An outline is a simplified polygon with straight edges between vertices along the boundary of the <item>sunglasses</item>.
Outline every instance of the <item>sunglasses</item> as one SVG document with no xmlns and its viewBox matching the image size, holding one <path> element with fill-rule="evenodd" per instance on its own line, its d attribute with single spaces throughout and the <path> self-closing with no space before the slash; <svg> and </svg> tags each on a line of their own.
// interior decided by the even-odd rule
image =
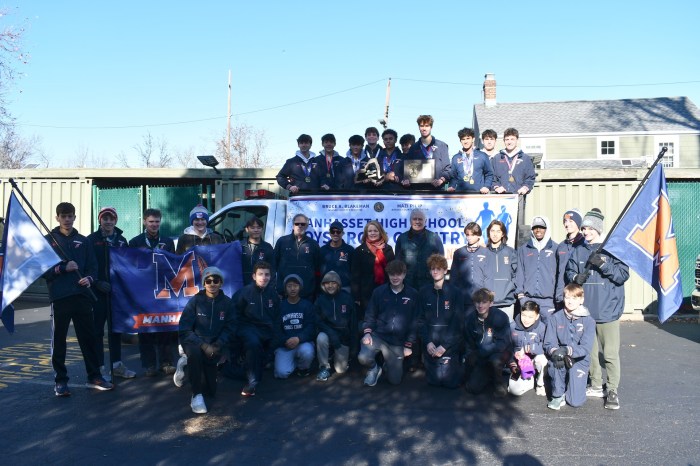
<svg viewBox="0 0 700 466">
<path fill-rule="evenodd" d="M 212 284 L 217 284 L 221 283 L 221 280 L 218 278 L 208 278 L 205 280 L 205 284 L 209 285 Z"/>
<path fill-rule="evenodd" d="M 294 223 L 295 226 L 304 227 L 308 225 L 305 223 Z"/>
<path fill-rule="evenodd" d="M 331 229 L 330 232 L 332 234 L 342 234 L 343 232 L 342 230 L 336 229 Z"/>
</svg>

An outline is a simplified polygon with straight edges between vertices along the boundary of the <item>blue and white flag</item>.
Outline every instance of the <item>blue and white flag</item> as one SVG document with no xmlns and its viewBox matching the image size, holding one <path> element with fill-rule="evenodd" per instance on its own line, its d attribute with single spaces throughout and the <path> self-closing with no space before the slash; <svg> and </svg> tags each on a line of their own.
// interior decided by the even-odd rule
<svg viewBox="0 0 700 466">
<path fill-rule="evenodd" d="M 196 246 L 180 256 L 160 249 L 153 250 L 130 248 L 109 248 L 111 269 L 110 274 L 112 288 L 111 297 L 113 331 L 117 333 L 143 333 L 177 331 L 181 313 L 189 300 L 202 289 L 201 274 L 206 267 L 213 266 L 218 267 L 224 275 L 221 291 L 230 297 L 243 286 L 241 261 L 242 251 L 241 244 L 237 241 L 220 245 Z"/>
<path fill-rule="evenodd" d="M 0 280 L 2 284 L 2 299 L 1 310 L 3 311 L 46 271 L 62 261 L 31 219 L 13 192 L 10 197 L 6 213 L 3 241 L 4 256 L 0 268 Z M 9 326 L 5 323 L 9 330 Z"/>
<path fill-rule="evenodd" d="M 609 237 L 604 249 L 611 253 L 624 262 L 654 288 L 658 296 L 658 316 L 661 324 L 678 310 L 682 303 L 683 297 L 680 272 L 680 265 L 674 229 L 663 166 L 659 164 Z"/>
</svg>

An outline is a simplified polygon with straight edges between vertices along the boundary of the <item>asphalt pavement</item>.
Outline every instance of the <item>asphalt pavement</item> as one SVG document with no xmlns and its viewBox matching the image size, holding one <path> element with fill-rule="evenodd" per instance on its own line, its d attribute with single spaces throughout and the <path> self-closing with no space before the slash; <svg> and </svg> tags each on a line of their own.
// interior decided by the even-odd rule
<svg viewBox="0 0 700 466">
<path fill-rule="evenodd" d="M 68 364 L 72 397 L 59 399 L 53 395 L 53 373 L 50 363 L 50 332 L 49 309 L 45 302 L 18 302 L 14 336 L 0 328 L 0 440 L 2 464 L 115 465 L 119 464 L 160 465 L 247 465 L 318 464 L 387 465 L 421 464 L 594 465 L 700 465 L 700 439 L 698 413 L 700 402 L 700 325 L 695 321 L 671 322 L 662 325 L 652 322 L 622 322 L 622 378 L 619 390 L 621 410 L 604 410 L 602 399 L 590 398 L 582 408 L 563 407 L 558 413 L 546 408 L 547 401 L 531 392 L 523 396 L 498 399 L 488 395 L 471 396 L 462 389 L 449 390 L 427 386 L 422 372 L 408 373 L 400 386 L 390 386 L 383 377 L 375 388 L 363 387 L 363 372 L 358 370 L 317 383 L 314 376 L 276 381 L 268 370 L 255 397 L 246 400 L 239 393 L 244 381 L 220 378 L 217 397 L 208 401 L 209 414 L 197 416 L 191 412 L 189 386 L 175 388 L 171 377 L 144 378 L 136 345 L 123 345 L 124 362 L 139 373 L 135 379 L 121 380 L 113 392 L 100 392 L 85 388 L 85 368 L 72 329 L 69 343 Z"/>
</svg>

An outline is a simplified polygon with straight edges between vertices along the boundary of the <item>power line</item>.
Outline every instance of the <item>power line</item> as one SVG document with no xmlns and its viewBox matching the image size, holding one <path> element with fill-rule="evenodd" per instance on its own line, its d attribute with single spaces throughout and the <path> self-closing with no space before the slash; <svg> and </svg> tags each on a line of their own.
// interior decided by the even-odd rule
<svg viewBox="0 0 700 466">
<path fill-rule="evenodd" d="M 16 123 L 17 126 L 52 129 L 78 129 L 82 130 L 123 129 L 145 128 L 152 127 L 173 126 L 203 122 L 227 118 L 227 115 L 199 119 L 171 122 L 134 125 L 102 126 L 75 126 L 43 125 L 27 123 Z M 695 84 L 700 83 L 697 79 L 690 81 L 663 82 L 649 83 L 621 84 L 587 85 L 524 85 L 499 83 L 497 87 L 520 88 L 604 88 L 637 87 L 672 85 Z M 243 116 L 292 106 L 333 96 L 376 84 L 385 81 L 389 78 L 382 78 L 377 80 L 337 91 L 309 98 L 278 105 L 234 114 L 232 116 Z M 391 78 L 398 81 L 467 86 L 483 87 L 483 82 L 479 83 L 445 81 L 427 80 L 407 78 Z"/>
</svg>

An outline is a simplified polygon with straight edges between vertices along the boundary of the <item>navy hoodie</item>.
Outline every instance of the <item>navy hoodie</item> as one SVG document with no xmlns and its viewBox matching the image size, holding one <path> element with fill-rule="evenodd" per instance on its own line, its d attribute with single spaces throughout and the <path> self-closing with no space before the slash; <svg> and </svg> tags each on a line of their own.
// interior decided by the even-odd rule
<svg viewBox="0 0 700 466">
<path fill-rule="evenodd" d="M 43 277 L 47 280 L 50 300 L 53 301 L 75 295 L 91 296 L 88 288 L 78 285 L 79 278 L 77 272 L 66 272 L 66 266 L 68 261 L 76 262 L 83 277 L 88 277 L 93 284 L 97 279 L 97 262 L 92 245 L 88 238 L 79 234 L 77 229 L 73 228 L 70 234 L 66 236 L 60 232 L 60 227 L 52 229 L 52 235 L 44 236 L 57 253 L 61 256 L 58 243 L 68 258 L 44 273 Z"/>
</svg>

